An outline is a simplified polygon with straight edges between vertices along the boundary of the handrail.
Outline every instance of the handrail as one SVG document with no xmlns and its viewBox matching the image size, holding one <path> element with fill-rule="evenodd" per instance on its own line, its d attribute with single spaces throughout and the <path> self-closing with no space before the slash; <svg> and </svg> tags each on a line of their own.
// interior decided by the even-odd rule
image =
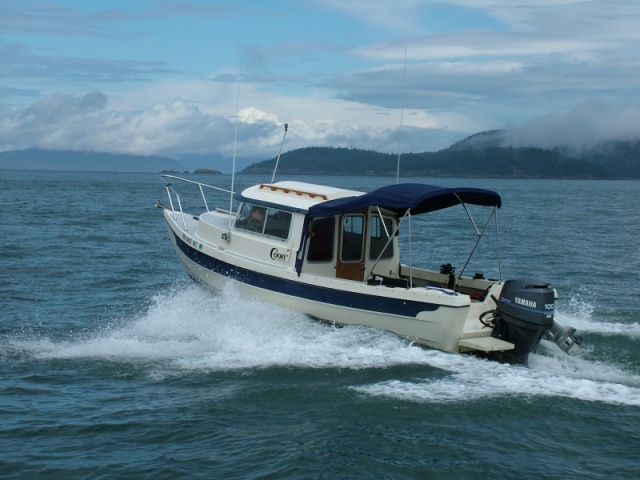
<svg viewBox="0 0 640 480">
<path fill-rule="evenodd" d="M 162 178 L 169 178 L 182 181 L 184 182 L 198 185 L 202 187 L 205 187 L 220 191 L 227 193 L 233 193 L 233 191 L 219 187 L 188 179 L 181 177 L 176 176 L 167 174 L 163 174 L 159 176 Z"/>
<path fill-rule="evenodd" d="M 187 229 L 180 198 L 176 190 L 173 188 L 171 183 L 166 183 L 165 186 L 167 190 L 169 201 L 172 211 L 174 220 L 177 220 L 175 211 L 172 199 L 171 192 L 174 194 L 178 203 L 179 210 L 180 212 L 184 230 Z"/>
<path fill-rule="evenodd" d="M 163 174 L 159 177 L 164 181 L 170 205 L 174 220 L 176 220 L 176 210 L 174 206 L 172 192 L 175 197 L 182 220 L 183 226 L 185 230 L 187 229 L 181 202 L 180 197 L 170 181 L 166 181 L 169 179 L 180 181 L 198 186 L 206 211 L 209 212 L 208 202 L 207 202 L 203 187 L 231 194 L 232 195 L 233 191 L 219 187 L 188 179 L 185 178 L 167 174 Z"/>
<path fill-rule="evenodd" d="M 269 188 L 272 191 L 281 191 L 286 194 L 293 193 L 299 196 L 306 195 L 310 197 L 310 198 L 314 198 L 319 197 L 324 200 L 328 200 L 328 197 L 324 194 L 311 192 L 300 190 L 290 188 L 277 185 L 269 184 L 260 184 L 259 189 Z"/>
</svg>

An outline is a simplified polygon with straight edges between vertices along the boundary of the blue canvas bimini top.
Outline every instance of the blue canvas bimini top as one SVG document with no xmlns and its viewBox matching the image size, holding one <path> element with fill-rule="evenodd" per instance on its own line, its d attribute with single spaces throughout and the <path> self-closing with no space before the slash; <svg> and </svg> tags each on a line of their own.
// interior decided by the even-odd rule
<svg viewBox="0 0 640 480">
<path fill-rule="evenodd" d="M 308 216 L 312 218 L 330 216 L 367 208 L 374 205 L 390 210 L 401 216 L 408 210 L 414 215 L 430 212 L 451 207 L 462 203 L 476 205 L 501 208 L 501 197 L 495 192 L 489 190 L 474 188 L 445 188 L 428 184 L 408 183 L 389 185 L 362 195 L 327 201 L 315 205 L 309 208 Z"/>
</svg>

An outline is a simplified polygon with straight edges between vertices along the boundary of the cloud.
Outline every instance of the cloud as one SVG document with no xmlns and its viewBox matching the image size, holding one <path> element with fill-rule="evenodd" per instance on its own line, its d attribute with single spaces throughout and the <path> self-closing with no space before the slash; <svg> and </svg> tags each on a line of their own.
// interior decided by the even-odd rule
<svg viewBox="0 0 640 480">
<path fill-rule="evenodd" d="M 202 81 L 201 88 L 195 88 L 199 83 L 189 82 L 176 90 L 192 93 L 192 99 L 186 100 L 178 97 L 168 102 L 152 102 L 155 95 L 131 104 L 121 99 L 115 102 L 99 91 L 77 96 L 56 93 L 41 99 L 26 108 L 7 113 L 0 121 L 0 147 L 4 150 L 32 147 L 172 156 L 191 154 L 207 154 L 231 158 L 234 150 L 236 119 L 234 114 L 223 115 L 210 106 L 224 96 L 227 112 L 235 110 L 235 87 L 225 83 L 216 90 L 209 81 Z M 237 155 L 244 158 L 265 159 L 274 157 L 282 139 L 284 122 L 290 124 L 284 151 L 311 146 L 328 146 L 367 149 L 390 153 L 438 151 L 470 134 L 480 132 L 467 117 L 446 111 L 431 114 L 419 109 L 395 109 L 370 106 L 345 99 L 307 96 L 296 99 L 273 96 L 267 98 L 252 86 L 246 86 L 242 102 L 243 106 L 238 113 Z M 505 143 L 513 146 L 564 147 L 584 149 L 606 140 L 630 140 L 639 138 L 640 103 L 618 106 L 591 99 L 568 110 L 534 117 L 521 125 L 506 126 Z"/>
<path fill-rule="evenodd" d="M 172 101 L 127 109 L 115 108 L 104 93 L 93 92 L 79 96 L 54 94 L 39 100 L 29 107 L 5 116 L 0 122 L 0 144 L 4 150 L 37 146 L 43 148 L 174 156 L 197 153 L 233 158 L 236 124 L 235 115 L 225 115 L 211 110 L 208 104 L 176 98 Z M 466 131 L 441 127 L 447 124 L 463 124 L 467 119 L 457 118 L 451 113 L 430 119 L 422 110 L 405 110 L 401 129 L 399 111 L 382 109 L 372 110 L 365 106 L 339 99 L 326 99 L 323 112 L 321 99 L 316 99 L 310 113 L 309 98 L 303 97 L 288 102 L 287 108 L 276 113 L 275 107 L 283 99 L 276 97 L 258 107 L 243 107 L 238 113 L 237 155 L 241 158 L 265 159 L 274 157 L 282 139 L 284 122 L 290 124 L 284 150 L 313 146 L 325 146 L 367 149 L 390 153 L 435 151 L 440 150 L 478 130 Z M 505 144 L 513 146 L 562 147 L 585 149 L 603 141 L 639 139 L 640 103 L 616 106 L 592 99 L 566 111 L 534 117 L 523 125 L 507 127 L 505 131 Z M 345 115 L 342 120 L 326 115 L 340 106 Z M 247 87 L 247 99 L 261 98 L 258 93 Z M 380 116 L 379 121 L 364 122 L 365 117 Z M 211 93 L 203 88 L 202 95 Z"/>
<path fill-rule="evenodd" d="M 167 103 L 129 105 L 126 109 L 121 102 L 117 109 L 104 93 L 94 92 L 80 96 L 75 96 L 56 93 L 39 100 L 26 108 L 4 116 L 0 123 L 0 144 L 3 150 L 31 147 L 113 152 L 148 155 L 215 154 L 231 158 L 234 146 L 236 122 L 235 115 L 223 115 L 209 110 L 206 104 L 177 98 Z M 400 131 L 399 116 L 390 119 L 389 112 L 377 111 L 381 119 L 376 126 L 358 120 L 372 116 L 372 112 L 363 106 L 335 99 L 327 101 L 326 111 L 316 107 L 312 113 L 304 110 L 309 98 L 301 99 L 301 104 L 291 102 L 279 112 L 288 120 L 283 121 L 270 107 L 281 102 L 282 98 L 271 98 L 265 109 L 244 106 L 238 113 L 238 156 L 267 159 L 275 155 L 282 138 L 284 122 L 290 124 L 285 150 L 310 146 L 354 147 L 388 152 L 438 150 L 463 137 L 462 133 L 450 130 L 411 125 L 421 123 L 421 112 L 406 112 L 406 123 Z M 339 109 L 339 104 L 346 113 L 341 121 L 334 118 L 317 116 Z M 257 93 L 248 91 L 246 96 L 253 97 Z"/>
<path fill-rule="evenodd" d="M 566 147 L 581 151 L 607 141 L 629 141 L 640 140 L 640 132 L 637 127 L 640 123 L 640 104 L 636 103 L 616 107 L 591 99 L 565 112 L 553 113 L 533 118 L 520 127 L 507 129 L 505 133 L 505 143 L 514 147 L 533 146 L 547 148 Z"/>
<path fill-rule="evenodd" d="M 102 93 L 96 92 L 81 96 L 73 96 L 56 93 L 39 100 L 31 106 L 11 116 L 6 116 L 0 125 L 0 143 L 17 147 L 38 146 L 43 148 L 102 151 L 149 155 L 154 154 L 169 154 L 182 151 L 197 152 L 211 148 L 211 132 L 228 130 L 229 120 L 219 116 L 209 116 L 202 113 L 197 106 L 178 99 L 169 104 L 157 104 L 143 111 L 107 109 L 107 97 Z"/>
<path fill-rule="evenodd" d="M 640 15 L 640 3 L 619 1 L 607 2 L 571 1 L 512 2 L 499 0 L 489 3 L 466 0 L 457 0 L 439 4 L 451 8 L 468 8 L 467 16 L 475 19 L 470 27 L 452 21 L 440 30 L 432 29 L 356 46 L 351 51 L 352 56 L 380 65 L 369 69 L 349 72 L 330 80 L 329 87 L 342 90 L 343 99 L 388 107 L 410 106 L 434 113 L 445 111 L 466 116 L 469 121 L 485 129 L 502 128 L 509 123 L 520 124 L 551 111 L 564 111 L 589 100 L 597 99 L 605 104 L 622 105 L 638 98 L 637 79 L 640 68 L 637 52 L 640 35 L 636 20 Z M 398 14 L 402 19 L 407 12 L 414 12 L 416 18 L 421 18 L 415 9 L 423 9 L 427 17 L 440 15 L 429 2 L 415 0 L 386 6 L 374 1 L 373 11 L 384 10 L 388 23 L 393 24 Z M 403 56 L 407 52 L 406 78 L 403 82 Z M 497 25 L 487 24 L 487 19 L 493 19 Z"/>
<path fill-rule="evenodd" d="M 52 123 L 71 116 L 89 114 L 96 111 L 103 110 L 107 103 L 107 96 L 99 92 L 94 92 L 78 97 L 64 95 L 57 93 L 40 100 L 30 107 L 26 109 L 22 115 L 30 120 L 37 119 L 42 122 Z"/>
<path fill-rule="evenodd" d="M 509 128 L 511 143 L 551 146 L 563 143 L 587 145 L 597 140 L 633 137 L 633 126 L 638 124 L 638 57 L 640 3 L 627 1 L 545 0 L 534 2 L 455 0 L 434 3 L 426 0 L 317 1 L 287 9 L 269 4 L 220 2 L 213 6 L 199 2 L 158 2 L 117 9 L 71 6 L 53 1 L 0 4 L 0 29 L 9 35 L 0 45 L 0 98 L 0 150 L 35 146 L 148 154 L 218 153 L 229 157 L 233 151 L 239 74 L 234 53 L 245 59 L 240 87 L 239 154 L 268 159 L 278 151 L 284 122 L 290 125 L 285 149 L 321 145 L 364 148 L 388 152 L 438 150 L 465 136 L 485 130 Z M 180 28 L 165 28 L 180 16 Z M 310 11 L 318 22 L 307 28 Z M 225 45 L 212 50 L 205 45 Z"/>
<path fill-rule="evenodd" d="M 248 9 L 232 5 L 208 5 L 195 3 L 158 1 L 150 8 L 145 7 L 130 9 L 120 8 L 88 9 L 66 5 L 53 1 L 39 1 L 25 0 L 21 2 L 4 2 L 0 4 L 0 29 L 6 33 L 12 33 L 59 36 L 102 37 L 115 33 L 115 27 L 119 36 L 127 36 L 140 37 L 139 33 L 133 34 L 118 28 L 118 25 L 135 23 L 140 20 L 158 18 L 174 18 L 178 16 L 205 16 L 213 18 L 226 16 L 234 12 L 248 13 Z"/>
<path fill-rule="evenodd" d="M 138 61 L 84 57 L 78 56 L 57 56 L 36 51 L 31 47 L 15 43 L 0 43 L 0 58 L 4 59 L 0 65 L 0 78 L 24 79 L 28 82 L 33 82 L 33 79 L 47 79 L 48 84 L 78 85 L 91 82 L 102 82 L 107 84 L 146 80 L 156 76 L 173 74 L 177 72 L 169 68 L 164 62 L 150 60 Z M 13 95 L 18 96 L 19 92 L 15 91 Z"/>
</svg>

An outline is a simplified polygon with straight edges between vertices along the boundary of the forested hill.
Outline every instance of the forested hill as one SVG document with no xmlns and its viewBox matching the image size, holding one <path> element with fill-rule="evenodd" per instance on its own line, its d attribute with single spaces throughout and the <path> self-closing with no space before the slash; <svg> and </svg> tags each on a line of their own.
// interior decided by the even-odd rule
<svg viewBox="0 0 640 480">
<path fill-rule="evenodd" d="M 397 155 L 386 154 L 367 150 L 344 148 L 320 147 L 307 147 L 283 153 L 280 158 L 278 173 L 297 174 L 326 175 L 388 175 L 396 172 L 396 163 Z M 277 158 L 256 163 L 244 169 L 241 173 L 267 173 L 272 172 Z"/>
<path fill-rule="evenodd" d="M 544 178 L 582 178 L 589 179 L 640 178 L 640 147 L 610 147 L 610 154 L 595 150 L 583 158 L 577 159 L 559 151 L 536 148 L 520 148 L 489 146 L 467 148 L 461 143 L 437 152 L 403 154 L 400 158 L 400 176 Z M 359 175 L 396 175 L 398 155 L 357 149 L 322 147 L 308 147 L 287 152 L 281 155 L 278 170 L 278 174 Z M 246 167 L 241 173 L 272 173 L 276 161 L 274 158 Z"/>
</svg>

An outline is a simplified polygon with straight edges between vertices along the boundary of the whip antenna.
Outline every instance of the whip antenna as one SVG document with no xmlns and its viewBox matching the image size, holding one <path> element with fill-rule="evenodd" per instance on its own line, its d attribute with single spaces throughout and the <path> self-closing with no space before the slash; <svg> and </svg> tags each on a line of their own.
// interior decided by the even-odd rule
<svg viewBox="0 0 640 480">
<path fill-rule="evenodd" d="M 236 111 L 235 130 L 233 151 L 232 166 L 231 193 L 230 191 L 230 203 L 229 212 L 232 213 L 233 211 L 233 205 L 234 187 L 236 164 L 236 155 L 237 141 L 238 131 L 239 115 L 239 111 L 241 76 L 239 75 L 238 79 Z M 232 217 L 230 214 L 229 221 L 229 230 L 230 230 L 232 221 Z M 242 70 L 240 69 L 240 75 Z"/>
<path fill-rule="evenodd" d="M 271 182 L 273 185 L 278 166 L 283 146 L 286 136 L 288 128 L 288 124 L 284 123 L 284 133 L 281 144 L 280 148 L 276 161 L 272 177 Z"/>
<path fill-rule="evenodd" d="M 402 95 L 401 102 L 401 111 L 400 126 L 398 142 L 398 153 L 397 166 L 396 183 L 399 184 L 400 164 L 400 160 L 402 145 L 402 132 L 403 128 L 404 106 L 404 100 L 406 85 L 406 79 L 407 57 L 407 49 L 405 46 L 404 60 L 403 83 Z"/>
</svg>

